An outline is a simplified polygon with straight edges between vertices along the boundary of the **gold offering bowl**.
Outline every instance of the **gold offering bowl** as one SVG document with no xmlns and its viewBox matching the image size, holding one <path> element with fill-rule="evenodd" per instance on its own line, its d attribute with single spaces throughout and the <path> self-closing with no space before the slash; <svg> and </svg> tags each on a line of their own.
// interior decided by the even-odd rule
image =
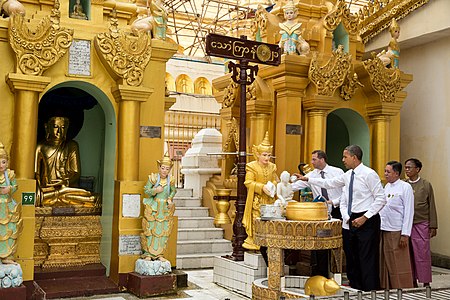
<svg viewBox="0 0 450 300">
<path fill-rule="evenodd" d="M 328 211 L 327 206 L 325 202 L 288 202 L 286 209 L 286 217 L 288 220 L 305 221 L 317 221 L 328 220 Z"/>
</svg>

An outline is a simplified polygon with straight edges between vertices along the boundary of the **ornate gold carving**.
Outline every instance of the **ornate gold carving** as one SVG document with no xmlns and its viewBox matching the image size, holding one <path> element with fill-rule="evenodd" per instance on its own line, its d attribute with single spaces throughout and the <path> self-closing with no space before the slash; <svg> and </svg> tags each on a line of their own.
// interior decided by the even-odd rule
<svg viewBox="0 0 450 300">
<path fill-rule="evenodd" d="M 100 255 L 99 253 L 102 230 L 100 222 L 100 216 L 42 216 L 36 218 L 35 246 L 34 249 L 35 265 L 45 268 L 52 267 L 59 267 L 78 266 L 87 264 L 100 262 Z"/>
<path fill-rule="evenodd" d="M 224 143 L 223 150 L 224 152 L 228 152 L 230 149 L 231 144 L 234 143 L 235 148 L 239 150 L 239 126 L 236 119 L 233 116 L 232 120 L 227 122 L 227 126 L 229 127 L 228 134 L 226 138 L 225 145 Z"/>
<path fill-rule="evenodd" d="M 112 74 L 124 79 L 127 85 L 134 86 L 138 86 L 142 83 L 144 75 L 144 71 L 151 57 L 151 39 L 149 34 L 140 30 L 136 36 L 129 34 L 125 34 L 118 29 L 118 18 L 112 17 L 110 21 L 109 33 L 100 33 L 95 38 L 95 48 L 103 63 Z"/>
<path fill-rule="evenodd" d="M 314 53 L 309 70 L 308 76 L 311 81 L 316 85 L 318 95 L 332 96 L 337 88 L 343 84 L 344 80 L 348 73 L 350 69 L 351 65 L 351 55 L 343 51 L 343 46 L 340 44 L 337 50 L 333 51 L 333 55 L 327 63 L 323 66 L 319 68 L 318 56 L 316 51 Z"/>
<path fill-rule="evenodd" d="M 373 88 L 380 96 L 380 102 L 395 102 L 395 94 L 401 90 L 401 74 L 399 69 L 389 69 L 385 67 L 380 59 L 376 57 L 376 53 L 372 53 L 372 59 L 369 59 L 363 62 L 365 68 L 369 75 L 371 84 Z"/>
<path fill-rule="evenodd" d="M 360 29 L 359 33 L 362 39 L 363 43 L 367 43 L 371 39 L 389 26 L 392 19 L 400 20 L 412 12 L 429 2 L 429 0 L 383 0 L 381 4 L 379 0 L 373 3 L 369 2 L 367 6 L 362 8 L 358 13 L 358 17 L 360 20 Z"/>
<path fill-rule="evenodd" d="M 351 72 L 349 72 L 346 77 L 345 83 L 341 86 L 341 90 L 340 95 L 345 101 L 349 101 L 353 96 L 355 93 L 357 88 L 365 86 L 360 82 L 359 83 L 358 77 L 356 73 L 353 73 L 353 76 L 351 76 Z"/>
<path fill-rule="evenodd" d="M 277 220 L 267 221 L 262 221 L 258 219 L 255 222 L 255 234 L 254 238 L 256 245 L 286 249 L 293 249 L 314 250 L 338 248 L 342 246 L 341 220 L 323 221 L 281 221 Z"/>
<path fill-rule="evenodd" d="M 255 16 L 253 20 L 251 28 L 252 38 L 253 40 L 257 40 L 257 38 L 258 32 L 260 37 L 266 32 L 268 19 L 267 18 L 267 12 L 265 8 L 260 4 L 259 4 L 256 11 Z"/>
<path fill-rule="evenodd" d="M 332 10 L 325 16 L 324 21 L 324 27 L 330 31 L 334 31 L 341 22 L 342 22 L 345 28 L 350 35 L 357 35 L 359 32 L 359 26 L 360 28 L 359 22 L 358 15 L 354 14 L 351 14 L 349 10 L 345 1 L 343 0 L 338 0 Z"/>
<path fill-rule="evenodd" d="M 60 28 L 60 12 L 59 10 L 60 4 L 59 0 L 56 0 L 54 7 L 51 12 L 50 17 L 44 17 L 34 30 L 30 29 L 28 22 L 24 22 L 24 17 L 21 15 L 15 15 L 10 18 L 9 33 L 9 41 L 12 48 L 16 54 L 17 64 L 18 69 L 24 74 L 31 75 L 41 75 L 47 69 L 53 65 L 64 55 L 71 44 L 73 39 L 73 29 Z"/>
<path fill-rule="evenodd" d="M 235 102 L 238 94 L 238 90 L 239 86 L 237 83 L 232 80 L 230 80 L 230 84 L 225 88 L 223 100 L 222 104 L 224 108 L 231 107 Z"/>
<path fill-rule="evenodd" d="M 255 81 L 249 85 L 246 86 L 246 101 L 256 100 L 257 99 L 256 94 L 256 81 Z"/>
</svg>

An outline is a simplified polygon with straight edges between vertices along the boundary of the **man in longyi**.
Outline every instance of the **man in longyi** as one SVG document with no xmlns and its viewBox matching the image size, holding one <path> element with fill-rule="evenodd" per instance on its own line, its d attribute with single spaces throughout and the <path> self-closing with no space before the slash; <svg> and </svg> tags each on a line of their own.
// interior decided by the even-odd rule
<svg viewBox="0 0 450 300">
<path fill-rule="evenodd" d="M 246 174 L 244 183 L 248 190 L 247 197 L 243 219 L 243 224 L 246 230 L 248 236 L 244 242 L 243 247 L 249 250 L 260 250 L 259 246 L 255 244 L 253 239 L 254 235 L 254 223 L 256 218 L 260 217 L 260 206 L 263 204 L 273 204 L 275 200 L 266 185 L 269 181 L 276 185 L 278 180 L 276 172 L 276 165 L 270 161 L 273 146 L 270 145 L 268 136 L 268 132 L 266 132 L 264 139 L 258 146 L 253 145 L 253 154 L 256 160 L 251 162 L 246 165 Z"/>
<path fill-rule="evenodd" d="M 40 142 L 37 146 L 36 152 L 35 169 L 38 186 L 38 202 L 43 206 L 76 206 L 93 207 L 98 205 L 98 197 L 93 195 L 88 191 L 77 187 L 81 172 L 78 144 L 72 140 L 67 141 L 66 138 L 69 125 L 69 118 L 56 116 L 49 119 L 45 125 L 46 136 L 44 141 Z"/>
<path fill-rule="evenodd" d="M 399 179 L 402 169 L 401 163 L 396 161 L 389 161 L 386 166 L 384 174 L 387 182 L 385 188 L 386 204 L 380 212 L 381 224 L 380 270 L 380 278 L 381 288 L 386 289 L 413 288 L 413 279 L 409 249 L 409 239 L 413 222 L 414 208 L 414 199 L 413 190 L 409 184 Z"/>
</svg>

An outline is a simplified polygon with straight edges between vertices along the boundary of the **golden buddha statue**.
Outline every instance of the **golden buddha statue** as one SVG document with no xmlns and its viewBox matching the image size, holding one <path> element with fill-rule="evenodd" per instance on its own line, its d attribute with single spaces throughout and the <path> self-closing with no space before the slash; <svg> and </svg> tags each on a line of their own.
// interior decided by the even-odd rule
<svg viewBox="0 0 450 300">
<path fill-rule="evenodd" d="M 78 144 L 72 140 L 66 141 L 66 137 L 69 124 L 69 119 L 64 117 L 51 117 L 45 125 L 46 136 L 44 141 L 38 143 L 36 151 L 36 160 L 35 169 L 38 188 L 38 206 L 73 206 L 96 207 L 100 205 L 98 196 L 93 195 L 88 191 L 77 187 L 80 176 L 80 164 Z"/>
<path fill-rule="evenodd" d="M 248 236 L 244 242 L 243 247 L 249 250 L 259 250 L 259 246 L 255 244 L 253 239 L 254 233 L 254 225 L 256 218 L 260 218 L 260 206 L 263 204 L 273 204 L 275 201 L 274 195 L 272 195 L 269 186 L 276 186 L 278 181 L 278 177 L 276 173 L 276 165 L 270 161 L 273 146 L 271 146 L 269 141 L 268 132 L 266 132 L 264 139 L 258 146 L 253 145 L 253 154 L 256 160 L 246 164 L 246 174 L 244 183 L 247 188 L 247 196 L 243 220 L 243 224 L 246 230 L 247 236 Z M 273 184 L 268 184 L 269 181 Z"/>
<path fill-rule="evenodd" d="M 73 11 L 70 14 L 70 18 L 82 19 L 86 20 L 87 18 L 86 14 L 85 14 L 81 3 L 80 0 L 76 0 L 76 2 L 73 7 Z"/>
</svg>

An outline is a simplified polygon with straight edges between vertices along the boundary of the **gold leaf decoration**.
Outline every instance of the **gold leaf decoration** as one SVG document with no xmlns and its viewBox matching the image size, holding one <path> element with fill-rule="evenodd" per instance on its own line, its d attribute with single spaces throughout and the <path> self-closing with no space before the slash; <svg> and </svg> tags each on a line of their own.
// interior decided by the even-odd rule
<svg viewBox="0 0 450 300">
<path fill-rule="evenodd" d="M 118 19 L 112 16 L 110 23 L 109 33 L 100 33 L 95 38 L 95 48 L 105 66 L 116 76 L 123 79 L 128 86 L 138 86 L 142 83 L 144 75 L 144 71 L 151 57 L 151 38 L 147 32 L 139 32 L 136 36 L 122 32 L 118 28 Z"/>
<path fill-rule="evenodd" d="M 267 29 L 267 12 L 265 8 L 260 4 L 259 4 L 256 11 L 255 16 L 253 20 L 251 28 L 252 37 L 255 41 L 256 40 L 258 32 L 260 36 L 265 34 Z"/>
<path fill-rule="evenodd" d="M 238 90 L 239 86 L 237 83 L 232 80 L 231 80 L 229 85 L 225 88 L 223 100 L 222 104 L 224 108 L 231 107 L 232 107 L 236 100 L 238 94 Z"/>
<path fill-rule="evenodd" d="M 39 23 L 34 30 L 29 28 L 28 22 L 24 22 L 24 17 L 21 15 L 14 15 L 10 17 L 9 36 L 9 43 L 16 54 L 18 73 L 19 69 L 23 74 L 32 75 L 42 75 L 44 71 L 56 63 L 64 55 L 71 44 L 73 39 L 73 29 L 60 28 L 60 13 L 59 9 L 60 5 L 59 0 L 56 0 L 50 16 L 44 17 Z"/>
<path fill-rule="evenodd" d="M 354 35 L 359 34 L 359 25 L 360 21 L 357 14 L 351 14 L 350 10 L 348 9 L 347 5 L 344 0 L 338 0 L 336 4 L 330 12 L 325 16 L 324 21 L 324 27 L 330 31 L 334 31 L 341 22 L 349 34 Z"/>
<path fill-rule="evenodd" d="M 234 143 L 235 149 L 239 149 L 239 125 L 236 119 L 233 116 L 232 120 L 227 122 L 227 127 L 229 127 L 228 134 L 225 140 L 224 146 L 223 147 L 223 151 L 226 152 L 230 151 L 232 143 Z"/>
<path fill-rule="evenodd" d="M 340 95 L 345 101 L 349 101 L 353 96 L 355 93 L 357 88 L 365 86 L 360 82 L 359 83 L 358 77 L 356 73 L 355 74 L 354 72 L 352 77 L 351 74 L 352 72 L 349 72 L 344 83 L 341 87 L 341 90 Z"/>
<path fill-rule="evenodd" d="M 389 27 L 392 19 L 400 20 L 412 12 L 429 2 L 429 0 L 376 0 L 374 3 L 370 2 L 358 12 L 358 16 L 360 23 L 360 29 L 359 33 L 362 39 L 363 43 L 367 43 L 371 39 L 385 29 Z"/>
<path fill-rule="evenodd" d="M 395 102 L 395 94 L 401 90 L 401 74 L 399 69 L 389 69 L 385 67 L 381 60 L 377 57 L 375 53 L 372 53 L 372 59 L 369 59 L 363 62 L 365 68 L 369 75 L 370 81 L 373 88 L 380 96 L 380 102 Z"/>
<path fill-rule="evenodd" d="M 316 85 L 318 95 L 332 96 L 337 88 L 342 85 L 350 69 L 351 65 L 351 55 L 343 51 L 343 46 L 340 44 L 337 50 L 333 51 L 333 55 L 330 59 L 324 66 L 320 67 L 319 64 L 317 52 L 314 53 L 310 66 L 308 76 L 311 81 Z"/>
</svg>

